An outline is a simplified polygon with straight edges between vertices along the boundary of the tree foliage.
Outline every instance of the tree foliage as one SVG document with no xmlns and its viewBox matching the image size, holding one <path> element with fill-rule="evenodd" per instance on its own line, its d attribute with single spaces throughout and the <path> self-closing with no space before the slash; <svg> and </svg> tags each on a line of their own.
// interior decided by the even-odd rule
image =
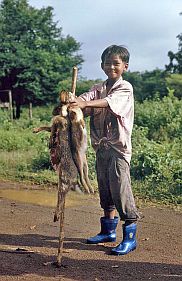
<svg viewBox="0 0 182 281">
<path fill-rule="evenodd" d="M 168 56 L 170 61 L 168 65 L 166 65 L 166 70 L 170 72 L 171 73 L 177 73 L 182 74 L 182 33 L 180 33 L 177 37 L 179 41 L 178 46 L 178 52 L 174 53 L 171 51 L 168 52 Z M 182 15 L 182 13 L 179 14 Z"/>
<path fill-rule="evenodd" d="M 36 9 L 30 6 L 27 0 L 3 0 L 0 7 L 0 74 L 2 87 L 14 90 L 19 89 L 23 89 L 27 94 L 26 98 L 31 101 L 35 101 L 38 103 L 53 102 L 57 97 L 57 87 L 59 82 L 66 79 L 71 76 L 72 67 L 76 65 L 80 66 L 83 61 L 82 56 L 78 54 L 80 48 L 80 44 L 74 38 L 69 35 L 64 38 L 62 35 L 62 28 L 58 27 L 58 23 L 53 21 L 53 7 L 48 7 L 40 9 Z"/>
<path fill-rule="evenodd" d="M 174 91 L 174 95 L 180 99 L 182 98 L 182 74 L 175 73 L 170 75 L 166 78 L 167 86 L 168 88 Z"/>
<path fill-rule="evenodd" d="M 165 71 L 158 69 L 156 69 L 152 71 L 146 71 L 142 73 L 138 72 L 128 72 L 123 75 L 125 75 L 125 79 L 131 83 L 133 85 L 135 98 L 138 101 L 142 102 L 147 99 L 153 100 L 152 99 L 160 98 L 160 99 L 167 95 L 168 91 L 167 89 L 166 78 L 168 75 Z"/>
<path fill-rule="evenodd" d="M 170 89 L 167 96 L 160 100 L 146 100 L 142 103 L 136 102 L 135 111 L 135 123 L 132 137 L 133 151 L 131 166 L 131 174 L 136 181 L 135 183 L 138 188 L 137 192 L 145 194 L 146 197 L 151 198 L 159 198 L 165 201 L 171 201 L 175 200 L 179 204 L 182 199 L 181 195 L 182 181 L 181 139 L 182 133 L 182 116 L 181 112 L 182 104 L 182 100 L 174 96 L 174 91 Z"/>
</svg>

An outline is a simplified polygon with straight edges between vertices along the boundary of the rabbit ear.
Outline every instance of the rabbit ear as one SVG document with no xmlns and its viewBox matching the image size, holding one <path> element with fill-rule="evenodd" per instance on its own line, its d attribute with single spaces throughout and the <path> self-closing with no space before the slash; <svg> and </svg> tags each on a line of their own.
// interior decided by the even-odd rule
<svg viewBox="0 0 182 281">
<path fill-rule="evenodd" d="M 64 92 L 66 91 L 62 90 L 59 94 L 59 98 L 61 103 L 63 102 L 64 96 Z"/>
<path fill-rule="evenodd" d="M 59 95 L 60 102 L 63 104 L 65 104 L 69 103 L 69 99 L 70 95 L 68 91 L 62 90 Z"/>
<path fill-rule="evenodd" d="M 59 99 L 61 103 L 62 96 L 62 92 L 63 92 L 62 90 L 59 94 Z"/>
</svg>

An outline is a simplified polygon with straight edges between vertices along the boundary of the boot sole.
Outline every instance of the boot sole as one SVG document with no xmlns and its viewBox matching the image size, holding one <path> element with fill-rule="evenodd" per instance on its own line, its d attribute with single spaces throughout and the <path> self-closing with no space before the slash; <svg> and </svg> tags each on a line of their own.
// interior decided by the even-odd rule
<svg viewBox="0 0 182 281">
<path fill-rule="evenodd" d="M 136 248 L 136 247 L 131 250 L 125 253 L 122 253 L 111 251 L 112 256 L 113 255 L 120 256 L 121 255 L 125 255 L 135 250 Z"/>
<path fill-rule="evenodd" d="M 96 244 L 94 245 L 101 243 L 105 243 L 114 242 L 117 240 L 115 239 L 112 239 L 108 240 L 103 240 L 98 242 L 94 242 L 87 240 L 86 243 L 89 244 Z"/>
</svg>

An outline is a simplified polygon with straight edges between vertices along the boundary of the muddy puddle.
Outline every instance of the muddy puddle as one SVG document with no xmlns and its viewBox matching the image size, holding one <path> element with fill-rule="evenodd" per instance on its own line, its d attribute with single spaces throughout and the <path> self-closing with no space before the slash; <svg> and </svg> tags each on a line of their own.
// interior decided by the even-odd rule
<svg viewBox="0 0 182 281">
<path fill-rule="evenodd" d="M 0 192 L 0 198 L 3 198 L 8 199 L 13 201 L 17 201 L 29 204 L 32 204 L 44 206 L 55 207 L 57 202 L 57 190 L 43 190 L 23 189 L 11 189 L 6 188 L 8 189 L 1 189 Z M 89 195 L 76 192 L 72 191 L 69 191 L 66 197 L 66 206 L 70 207 L 71 206 L 79 206 L 80 204 L 87 206 L 88 204 L 92 204 L 93 199 L 93 195 Z M 94 199 L 96 199 L 95 195 Z"/>
</svg>

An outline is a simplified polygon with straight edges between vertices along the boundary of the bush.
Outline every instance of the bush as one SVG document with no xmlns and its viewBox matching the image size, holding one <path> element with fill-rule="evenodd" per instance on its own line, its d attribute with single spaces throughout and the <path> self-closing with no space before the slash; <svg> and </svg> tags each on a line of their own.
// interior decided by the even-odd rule
<svg viewBox="0 0 182 281">
<path fill-rule="evenodd" d="M 182 118 L 181 114 L 182 102 L 173 96 L 171 91 L 169 95 L 161 100 L 145 101 L 141 104 L 137 102 L 135 106 L 135 123 L 132 136 L 133 152 L 131 164 L 131 170 L 132 182 L 135 194 L 140 197 L 152 200 L 156 200 L 178 204 L 181 202 L 181 188 L 182 168 L 181 152 Z M 10 122 L 7 112 L 0 111 L 0 120 L 1 124 L 0 133 L 1 140 L 0 145 L 0 177 L 30 181 L 34 183 L 43 184 L 55 184 L 57 181 L 57 175 L 52 169 L 50 162 L 48 145 L 49 137 L 49 132 L 42 132 L 38 134 L 32 134 L 33 127 L 50 124 L 52 105 L 48 107 L 39 107 L 33 108 L 33 120 L 28 119 L 28 108 L 23 108 L 21 120 Z M 95 186 L 96 181 L 95 164 L 95 153 L 91 147 L 90 140 L 88 144 L 87 156 L 89 168 L 89 176 Z M 89 120 L 86 121 L 88 131 L 89 133 Z"/>
<path fill-rule="evenodd" d="M 148 130 L 147 138 L 151 140 L 153 139 L 158 142 L 161 142 L 165 140 L 170 141 L 177 137 L 178 139 L 182 134 L 182 115 L 181 111 L 182 105 L 182 100 L 178 100 L 173 94 L 173 91 L 169 91 L 168 97 L 165 97 L 161 100 L 148 101 L 146 100 L 142 103 L 136 103 L 135 108 L 135 124 L 139 126 L 147 128 Z"/>
<path fill-rule="evenodd" d="M 37 155 L 34 158 L 33 156 L 32 163 L 32 169 L 33 171 L 46 170 L 53 170 L 52 166 L 50 162 L 50 156 L 49 152 L 48 147 L 43 147 L 42 149 L 38 151 Z"/>
<path fill-rule="evenodd" d="M 180 152 L 182 148 L 181 141 L 177 140 L 171 143 L 167 142 L 161 144 L 154 141 L 151 141 L 146 138 L 147 132 L 146 128 L 139 127 L 135 126 L 133 134 L 133 153 L 131 165 L 131 175 L 135 181 L 142 185 L 140 186 L 146 185 L 142 192 L 146 196 L 151 199 L 153 198 L 163 200 L 165 196 L 165 201 L 173 202 L 180 203 L 182 198 L 181 195 L 181 189 L 182 161 L 180 157 Z"/>
</svg>

